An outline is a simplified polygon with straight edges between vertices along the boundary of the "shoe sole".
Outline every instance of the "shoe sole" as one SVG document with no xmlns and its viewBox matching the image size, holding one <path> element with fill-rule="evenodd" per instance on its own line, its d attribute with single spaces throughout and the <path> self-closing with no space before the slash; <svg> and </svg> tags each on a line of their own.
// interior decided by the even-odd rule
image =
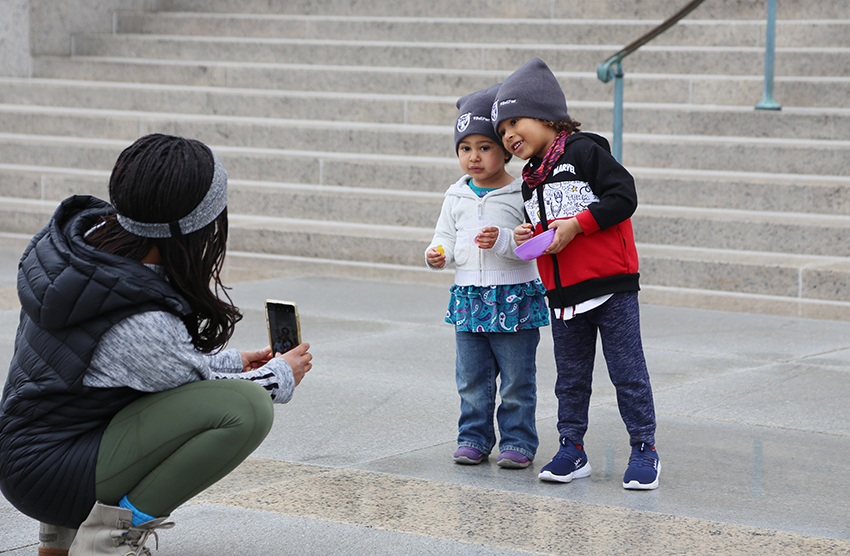
<svg viewBox="0 0 850 556">
<path fill-rule="evenodd" d="M 509 459 L 505 458 L 497 461 L 497 466 L 508 469 L 525 469 L 531 464 L 530 460 L 524 463 L 519 463 Z"/>
<path fill-rule="evenodd" d="M 575 479 L 585 478 L 590 476 L 591 472 L 591 467 L 589 462 L 582 467 L 576 470 L 572 473 L 568 475 L 556 475 L 549 471 L 545 470 L 540 473 L 538 477 L 541 481 L 553 482 L 568 483 Z"/>
<path fill-rule="evenodd" d="M 476 465 L 481 463 L 484 459 L 483 457 L 476 460 L 468 458 L 464 456 L 454 458 L 455 463 L 466 465 Z"/>
<path fill-rule="evenodd" d="M 649 484 L 644 484 L 634 480 L 627 483 L 623 482 L 623 488 L 631 490 L 652 490 L 657 489 L 659 485 L 660 471 L 661 464 L 659 463 L 656 469 L 656 477 L 654 482 Z"/>
</svg>

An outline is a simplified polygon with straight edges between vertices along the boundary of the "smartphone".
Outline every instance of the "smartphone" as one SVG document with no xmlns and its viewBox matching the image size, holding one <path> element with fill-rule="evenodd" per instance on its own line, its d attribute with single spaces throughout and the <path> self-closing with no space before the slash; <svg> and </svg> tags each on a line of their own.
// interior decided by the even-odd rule
<svg viewBox="0 0 850 556">
<path fill-rule="evenodd" d="M 269 344 L 272 348 L 272 354 L 285 353 L 301 343 L 300 325 L 298 316 L 297 305 L 293 302 L 273 300 L 266 300 L 265 304 L 267 325 L 269 337 Z"/>
</svg>

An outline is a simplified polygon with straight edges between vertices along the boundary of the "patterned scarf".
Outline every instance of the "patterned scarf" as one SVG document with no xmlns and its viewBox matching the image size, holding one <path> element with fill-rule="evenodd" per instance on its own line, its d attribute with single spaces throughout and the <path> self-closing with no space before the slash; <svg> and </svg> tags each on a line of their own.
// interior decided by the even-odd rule
<svg viewBox="0 0 850 556">
<path fill-rule="evenodd" d="M 555 164 L 564 153 L 566 140 L 571 133 L 562 130 L 558 135 L 539 166 L 535 169 L 530 161 L 523 169 L 522 176 L 528 187 L 532 189 L 544 181 L 554 167 Z"/>
</svg>

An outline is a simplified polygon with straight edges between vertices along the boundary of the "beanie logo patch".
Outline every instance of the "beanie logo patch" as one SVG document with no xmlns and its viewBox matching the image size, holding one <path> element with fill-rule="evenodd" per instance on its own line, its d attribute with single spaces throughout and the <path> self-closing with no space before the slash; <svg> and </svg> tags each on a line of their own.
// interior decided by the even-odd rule
<svg viewBox="0 0 850 556">
<path fill-rule="evenodd" d="M 494 122 L 498 121 L 498 100 L 493 103 L 493 105 L 491 111 L 491 120 Z"/>
<path fill-rule="evenodd" d="M 470 123 L 471 119 L 471 112 L 468 112 L 458 117 L 457 123 L 456 127 L 458 132 L 462 133 L 467 129 Z"/>
</svg>

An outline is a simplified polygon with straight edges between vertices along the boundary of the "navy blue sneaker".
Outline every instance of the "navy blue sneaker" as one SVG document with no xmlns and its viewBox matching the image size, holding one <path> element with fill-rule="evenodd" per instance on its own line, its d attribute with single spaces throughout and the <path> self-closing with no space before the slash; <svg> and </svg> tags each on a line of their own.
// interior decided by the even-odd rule
<svg viewBox="0 0 850 556">
<path fill-rule="evenodd" d="M 588 477 L 591 473 L 591 468 L 583 448 L 574 444 L 566 438 L 562 438 L 560 449 L 550 463 L 543 467 L 539 475 L 539 479 L 545 481 L 568 483 L 575 479 Z"/>
<path fill-rule="evenodd" d="M 631 455 L 627 469 L 624 475 L 623 486 L 625 489 L 648 490 L 656 489 L 659 485 L 660 464 L 659 457 L 654 446 L 650 447 L 643 443 L 632 447 Z"/>
</svg>

